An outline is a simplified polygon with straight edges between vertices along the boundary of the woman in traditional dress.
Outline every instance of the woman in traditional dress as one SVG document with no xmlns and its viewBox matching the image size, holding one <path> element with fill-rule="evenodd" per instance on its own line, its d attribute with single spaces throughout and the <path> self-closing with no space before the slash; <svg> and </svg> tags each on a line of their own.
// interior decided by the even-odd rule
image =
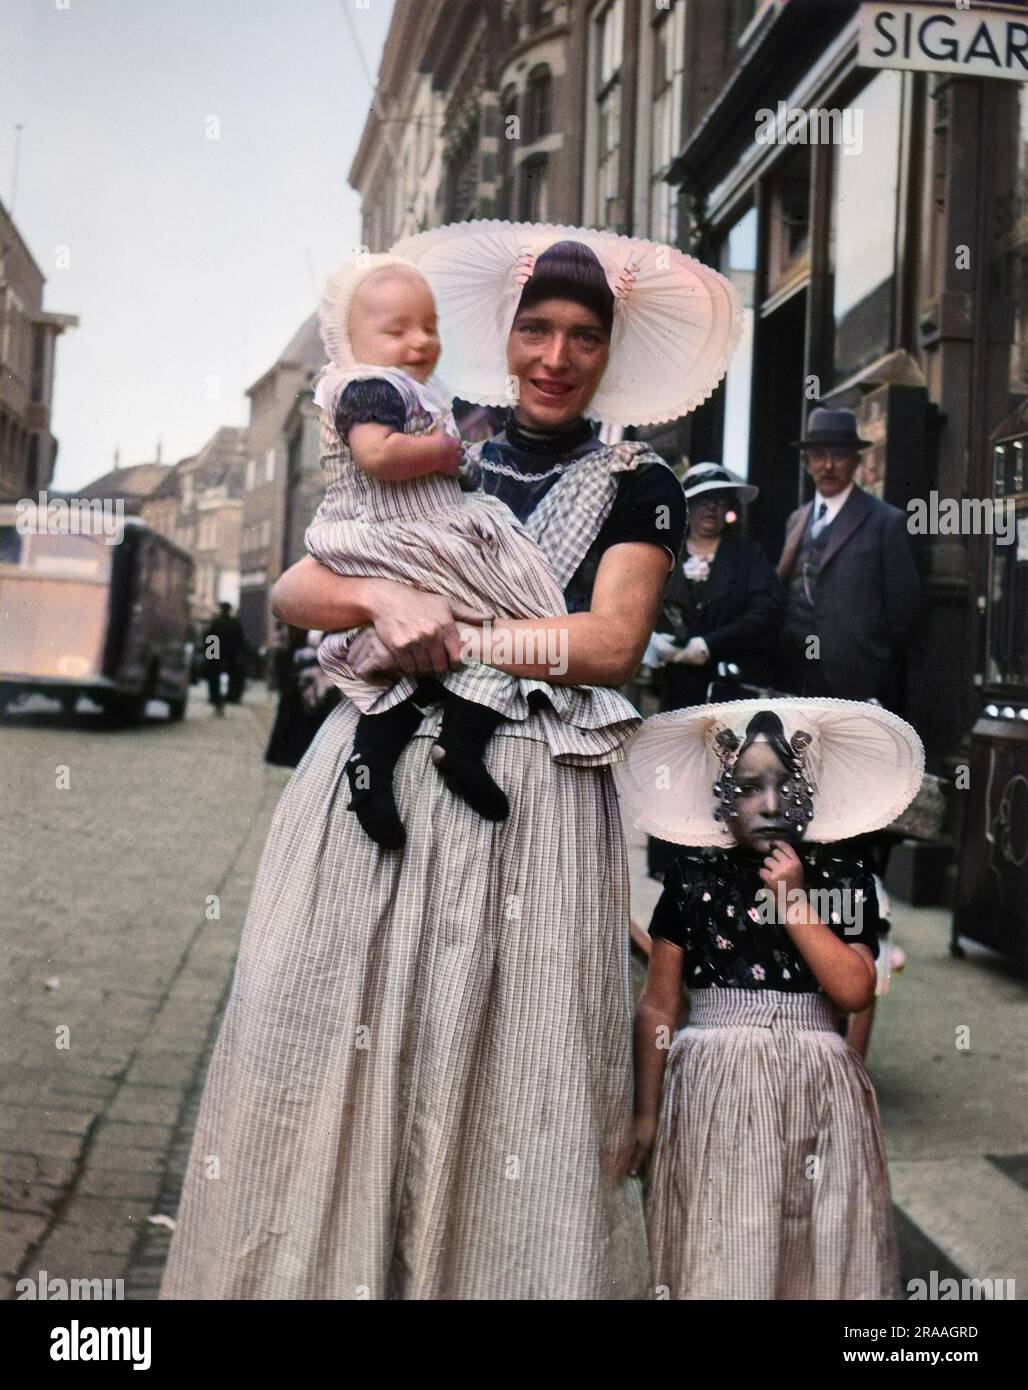
<svg viewBox="0 0 1028 1390">
<path fill-rule="evenodd" d="M 784 593 L 761 544 L 726 524 L 730 507 L 753 501 L 760 491 L 715 462 L 692 464 L 683 477 L 683 487 L 690 510 L 683 557 L 666 585 L 650 650 L 661 663 L 657 678 L 661 713 L 705 702 L 719 662 L 739 666 L 739 680 L 757 685 L 769 684 L 770 654 L 774 649 L 784 610 Z M 672 848 L 653 836 L 648 839 L 647 864 L 650 876 L 662 881 Z"/>
<path fill-rule="evenodd" d="M 685 500 L 674 474 L 644 444 L 603 444 L 590 421 L 650 423 L 684 414 L 708 395 L 722 374 L 740 326 L 737 298 L 723 278 L 669 248 L 579 229 L 473 222 L 435 230 L 393 248 L 419 265 L 438 299 L 444 377 L 457 396 L 482 405 L 513 403 L 503 434 L 480 448 L 482 488 L 507 503 L 543 549 L 565 594 L 568 615 L 459 630 L 449 601 L 388 581 L 337 576 L 306 558 L 276 586 L 275 611 L 292 624 L 338 630 L 370 623 L 350 652 L 357 671 L 420 676 L 444 674 L 474 639 L 484 660 L 518 678 L 597 686 L 596 722 L 587 740 L 540 702 L 527 719 L 503 724 L 485 751 L 490 775 L 510 792 L 511 813 L 502 823 L 481 819 L 436 776 L 430 757 L 439 714 L 431 709 L 396 764 L 395 793 L 408 838 L 402 851 L 381 851 L 347 812 L 345 769 L 358 714 L 345 700 L 329 717 L 285 791 L 274 816 L 242 938 L 233 986 L 209 1073 L 162 1290 L 163 1298 L 632 1298 L 646 1295 L 648 1273 L 640 1185 L 621 1176 L 632 1121 L 626 855 L 611 772 L 626 737 L 619 706 L 613 724 L 602 695 L 635 672 L 684 531 Z M 596 308 L 610 294 L 614 310 L 610 337 Z M 563 674 L 555 676 L 550 639 L 561 645 Z"/>
<path fill-rule="evenodd" d="M 898 1297 L 898 1271 L 884 1149 L 874 1091 L 860 1058 L 839 1033 L 840 1014 L 858 1012 L 874 998 L 878 921 L 874 876 L 846 840 L 892 821 L 913 800 L 923 776 L 924 751 L 914 729 L 880 706 L 829 699 L 719 703 L 656 716 L 634 737 L 618 777 L 626 809 L 638 822 L 688 846 L 672 863 L 650 928 L 653 944 L 645 989 L 636 1016 L 636 1115 L 630 1172 L 640 1172 L 652 1148 L 648 1222 L 655 1288 L 674 1299 L 886 1299 Z M 689 1023 L 673 1039 L 684 981 L 689 991 Z"/>
</svg>

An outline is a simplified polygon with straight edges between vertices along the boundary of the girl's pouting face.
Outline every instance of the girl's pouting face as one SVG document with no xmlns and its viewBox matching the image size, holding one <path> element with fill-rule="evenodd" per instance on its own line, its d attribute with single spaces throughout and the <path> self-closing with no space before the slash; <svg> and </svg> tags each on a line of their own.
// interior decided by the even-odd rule
<svg viewBox="0 0 1028 1390">
<path fill-rule="evenodd" d="M 354 294 L 349 313 L 348 328 L 353 355 L 358 363 L 401 369 L 420 382 L 426 382 L 441 356 L 435 303 L 427 282 L 418 274 L 393 267 L 386 267 L 367 276 Z"/>
<path fill-rule="evenodd" d="M 740 847 L 765 855 L 770 853 L 773 841 L 782 840 L 795 843 L 802 839 L 807 827 L 803 820 L 785 821 L 786 811 L 796 816 L 795 805 L 790 799 L 798 779 L 783 763 L 772 745 L 765 739 L 757 739 L 736 760 L 731 776 L 735 784 L 734 809 L 736 814 L 726 821 L 730 832 Z"/>
</svg>

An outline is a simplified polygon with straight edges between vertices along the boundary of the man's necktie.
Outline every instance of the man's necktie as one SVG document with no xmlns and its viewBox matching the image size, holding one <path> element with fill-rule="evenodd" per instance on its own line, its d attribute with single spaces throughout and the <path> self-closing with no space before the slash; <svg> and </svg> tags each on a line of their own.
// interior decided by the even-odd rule
<svg viewBox="0 0 1028 1390">
<path fill-rule="evenodd" d="M 822 500 L 817 510 L 811 531 L 812 539 L 816 539 L 825 526 L 826 522 L 827 505 L 826 501 Z"/>
</svg>

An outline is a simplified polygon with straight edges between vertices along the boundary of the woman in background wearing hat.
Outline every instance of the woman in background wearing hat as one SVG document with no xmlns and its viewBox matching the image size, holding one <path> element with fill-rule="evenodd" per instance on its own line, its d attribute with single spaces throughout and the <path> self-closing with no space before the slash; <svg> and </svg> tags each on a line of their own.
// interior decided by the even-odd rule
<svg viewBox="0 0 1028 1390">
<path fill-rule="evenodd" d="M 898 1270 L 877 1101 L 861 1060 L 838 1033 L 839 1013 L 858 1012 L 874 998 L 878 913 L 873 876 L 839 841 L 887 824 L 912 801 L 923 777 L 924 751 L 914 729 L 880 706 L 830 699 L 743 700 L 655 716 L 635 735 L 617 779 L 624 812 L 653 833 L 700 849 L 683 850 L 669 870 L 650 928 L 653 941 L 646 986 L 636 1014 L 636 1123 L 629 1171 L 639 1172 L 653 1148 L 647 1221 L 655 1285 L 679 1299 L 886 1299 L 898 1296 Z M 683 980 L 690 992 L 689 1023 L 667 1047 L 677 1020 Z"/>
<path fill-rule="evenodd" d="M 668 247 L 583 229 L 475 221 L 432 230 L 393 249 L 419 266 L 437 299 L 444 380 L 464 401 L 511 405 L 502 436 L 476 449 L 483 491 L 510 508 L 551 564 L 567 609 L 549 618 L 493 624 L 488 634 L 455 627 L 453 603 L 419 586 L 333 574 L 308 558 L 277 583 L 275 609 L 287 621 L 336 631 L 366 624 L 349 651 L 358 675 L 446 675 L 473 634 L 486 662 L 526 682 L 592 686 L 590 726 L 563 721 L 542 689 L 523 719 L 503 722 L 485 750 L 489 774 L 510 791 L 510 815 L 500 822 L 482 819 L 438 777 L 431 754 L 441 723 L 432 706 L 399 757 L 393 784 L 407 839 L 400 850 L 380 850 L 347 810 L 344 767 L 354 741 L 358 710 L 344 698 L 323 725 L 278 804 L 244 928 L 232 991 L 210 1069 L 162 1291 L 163 1298 L 562 1299 L 644 1297 L 649 1284 L 641 1187 L 620 1172 L 632 1116 L 627 860 L 612 772 L 637 718 L 613 692 L 636 669 L 686 526 L 681 484 L 644 443 L 604 444 L 592 422 L 648 424 L 689 412 L 720 380 L 742 321 L 737 296 L 724 278 Z M 559 638 L 562 675 L 537 639 Z M 210 1155 L 219 1155 L 220 1177 L 210 1180 Z"/>
<path fill-rule="evenodd" d="M 755 499 L 759 490 L 717 463 L 705 462 L 689 467 L 682 482 L 690 510 L 685 554 L 668 581 L 650 650 L 661 665 L 658 681 L 661 712 L 704 703 L 719 662 L 733 663 L 740 669 L 740 678 L 756 685 L 770 682 L 770 660 L 784 611 L 784 591 L 762 546 L 725 523 L 730 509 Z M 648 873 L 661 879 L 668 860 L 668 847 L 652 837 L 648 844 Z"/>
</svg>

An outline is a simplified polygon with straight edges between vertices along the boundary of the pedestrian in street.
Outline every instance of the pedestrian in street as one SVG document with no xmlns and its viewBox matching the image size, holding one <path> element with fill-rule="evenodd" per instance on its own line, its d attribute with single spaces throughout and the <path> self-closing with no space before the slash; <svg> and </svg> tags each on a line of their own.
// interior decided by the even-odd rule
<svg viewBox="0 0 1028 1390">
<path fill-rule="evenodd" d="M 788 591 L 777 685 L 786 692 L 860 700 L 875 699 L 895 709 L 903 696 L 901 676 L 904 651 L 922 606 L 922 591 L 910 544 L 906 513 L 868 494 L 853 481 L 862 451 L 870 442 L 859 437 L 855 415 L 850 410 L 813 409 L 804 437 L 797 442 L 805 468 L 815 485 L 815 497 L 790 515 L 778 573 Z"/>
<path fill-rule="evenodd" d="M 213 616 L 204 636 L 203 650 L 210 703 L 217 715 L 223 716 L 226 696 L 222 684 L 222 675 L 226 676 L 230 692 L 233 680 L 245 656 L 245 642 L 242 626 L 232 612 L 231 603 L 221 601 L 218 613 Z"/>
<path fill-rule="evenodd" d="M 687 469 L 682 484 L 690 512 L 685 550 L 666 587 L 651 647 L 659 662 L 657 684 L 661 712 L 705 703 L 718 663 L 731 663 L 739 669 L 738 680 L 764 686 L 770 679 L 770 655 L 777 643 L 784 603 L 782 587 L 762 546 L 725 523 L 730 509 L 755 499 L 759 490 L 717 463 L 700 462 Z M 668 855 L 667 846 L 652 836 L 646 849 L 650 876 L 662 878 Z"/>
<path fill-rule="evenodd" d="M 852 411 L 817 408 L 811 412 L 804 438 L 797 442 L 807 472 L 815 483 L 815 498 L 790 516 L 778 571 L 788 591 L 778 684 L 784 691 L 859 700 L 874 699 L 891 709 L 902 709 L 904 653 L 923 603 L 922 589 L 910 546 L 907 514 L 863 491 L 853 480 L 862 452 L 870 443 L 859 437 L 856 418 Z M 865 1012 L 849 1021 L 848 1038 L 863 1054 L 868 1048 L 875 1007 L 873 999 Z M 893 839 L 879 835 L 861 847 L 873 858 L 877 872 L 884 876 Z"/>
<path fill-rule="evenodd" d="M 450 386 L 464 399 L 513 404 L 501 435 L 478 448 L 483 490 L 506 503 L 542 548 L 562 586 L 568 612 L 556 618 L 493 624 L 492 664 L 518 678 L 595 687 L 594 728 L 569 726 L 540 700 L 524 720 L 504 722 L 484 753 L 491 776 L 514 791 L 506 821 L 482 819 L 437 776 L 430 753 L 440 720 L 431 710 L 398 758 L 394 785 L 408 840 L 400 851 L 381 850 L 346 810 L 343 771 L 359 712 L 345 699 L 328 718 L 279 802 L 241 941 L 233 988 L 213 1055 L 162 1290 L 163 1298 L 484 1299 L 638 1298 L 647 1292 L 648 1274 L 640 1184 L 620 1174 L 632 1113 L 626 852 L 611 771 L 626 738 L 620 703 L 612 717 L 607 691 L 635 673 L 684 533 L 685 507 L 679 480 L 644 443 L 603 444 L 590 422 L 672 419 L 702 401 L 722 374 L 741 321 L 738 301 L 727 281 L 673 249 L 593 231 L 471 223 L 437 229 L 393 248 L 421 265 L 437 297 Z M 359 673 L 443 675 L 457 663 L 470 626 L 457 627 L 449 601 L 391 581 L 337 576 L 307 557 L 278 581 L 274 609 L 287 622 L 334 631 L 369 623 L 350 651 Z M 562 644 L 564 674 L 521 644 L 526 631 Z M 574 247 L 548 259 L 548 247 L 571 239 Z"/>
<path fill-rule="evenodd" d="M 618 779 L 626 815 L 686 846 L 670 868 L 650 926 L 652 950 L 635 1026 L 636 1112 L 629 1171 L 640 1173 L 652 1152 L 647 1208 L 654 1285 L 674 1299 L 885 1299 L 898 1297 L 898 1268 L 877 1102 L 861 1059 L 839 1034 L 839 1012 L 858 1012 L 874 997 L 878 918 L 873 875 L 840 841 L 889 823 L 915 796 L 923 774 L 923 747 L 911 726 L 880 706 L 837 700 L 732 701 L 656 716 L 635 736 Z M 683 981 L 689 990 L 688 1025 L 676 1034 Z"/>
</svg>

